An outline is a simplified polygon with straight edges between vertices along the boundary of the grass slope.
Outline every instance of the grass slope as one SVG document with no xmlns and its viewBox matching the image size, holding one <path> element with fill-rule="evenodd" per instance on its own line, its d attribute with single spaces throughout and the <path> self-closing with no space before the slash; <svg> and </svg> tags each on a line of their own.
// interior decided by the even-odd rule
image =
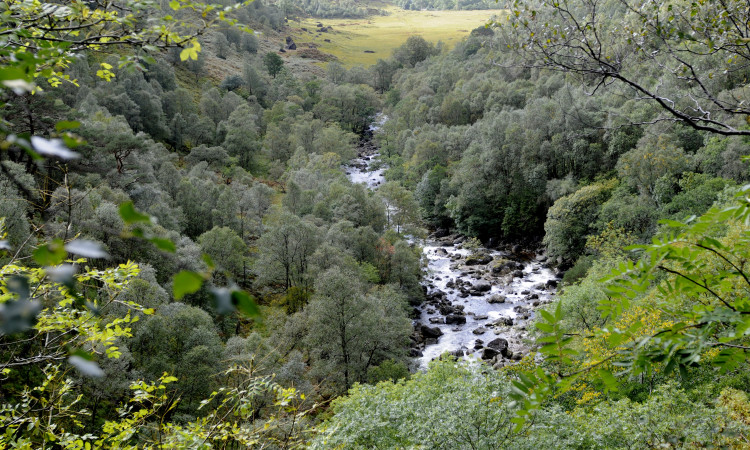
<svg viewBox="0 0 750 450">
<path fill-rule="evenodd" d="M 420 35 L 430 42 L 442 41 L 450 48 L 473 29 L 484 25 L 491 16 L 501 14 L 503 10 L 457 11 L 409 11 L 394 7 L 388 7 L 389 16 L 374 16 L 364 19 L 307 19 L 288 23 L 294 27 L 293 35 L 297 43 L 314 43 L 321 51 L 335 55 L 344 66 L 369 65 L 373 64 L 379 59 L 384 59 L 391 55 L 393 49 L 403 44 L 410 35 Z M 333 27 L 332 31 L 318 33 L 316 23 L 321 23 L 326 27 Z M 375 53 L 364 53 L 369 50 Z"/>
</svg>

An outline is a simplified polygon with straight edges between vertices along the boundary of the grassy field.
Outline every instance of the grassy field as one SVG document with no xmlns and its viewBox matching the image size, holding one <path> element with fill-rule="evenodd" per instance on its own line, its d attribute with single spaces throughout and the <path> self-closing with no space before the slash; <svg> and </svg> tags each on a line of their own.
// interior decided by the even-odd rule
<svg viewBox="0 0 750 450">
<path fill-rule="evenodd" d="M 420 35 L 430 42 L 443 41 L 448 47 L 452 47 L 473 29 L 484 25 L 492 15 L 503 13 L 501 10 L 465 11 L 408 11 L 389 6 L 387 16 L 375 16 L 364 19 L 308 19 L 288 24 L 294 27 L 294 38 L 298 45 L 306 43 L 315 43 L 321 51 L 332 54 L 339 58 L 339 62 L 348 67 L 373 64 L 379 59 L 384 59 L 390 56 L 393 49 L 403 44 L 410 35 Z M 333 31 L 317 32 L 316 23 L 321 23 L 326 27 L 332 27 Z"/>
</svg>

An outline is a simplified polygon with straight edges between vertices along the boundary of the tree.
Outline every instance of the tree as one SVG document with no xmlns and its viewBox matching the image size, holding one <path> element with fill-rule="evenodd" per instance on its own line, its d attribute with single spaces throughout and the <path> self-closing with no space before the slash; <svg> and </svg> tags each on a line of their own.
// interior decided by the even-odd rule
<svg viewBox="0 0 750 450">
<path fill-rule="evenodd" d="M 229 42 L 226 37 L 223 33 L 214 33 L 214 43 L 217 56 L 222 59 L 226 59 L 229 51 Z"/>
<path fill-rule="evenodd" d="M 525 67 L 549 68 L 579 75 L 586 85 L 598 89 L 616 82 L 625 96 L 651 102 L 666 113 L 648 121 L 668 120 L 681 122 L 695 129 L 725 135 L 750 135 L 750 130 L 743 127 L 750 108 L 743 100 L 747 73 L 747 62 L 750 58 L 750 13 L 744 0 L 686 2 L 678 0 L 655 2 L 644 0 L 592 0 L 570 1 L 543 0 L 539 2 L 515 1 L 506 19 L 495 23 L 502 35 L 503 46 L 514 50 Z M 656 81 L 643 76 L 643 68 L 659 68 Z"/>
<path fill-rule="evenodd" d="M 330 85 L 323 88 L 321 95 L 321 101 L 312 109 L 315 117 L 326 122 L 338 122 L 341 128 L 347 129 L 362 136 L 366 132 L 379 104 L 379 100 L 371 87 L 362 85 Z"/>
<path fill-rule="evenodd" d="M 314 295 L 303 312 L 309 320 L 309 344 L 316 354 L 317 368 L 326 377 L 333 377 L 336 373 L 344 375 L 337 380 L 337 390 L 341 392 L 349 389 L 355 381 L 362 382 L 366 380 L 367 369 L 400 353 L 409 337 L 411 325 L 406 313 L 406 300 L 392 288 L 365 294 L 363 284 L 358 274 L 350 268 L 333 267 L 321 275 L 316 282 Z"/>
<path fill-rule="evenodd" d="M 258 40 L 256 36 L 251 33 L 247 33 L 242 36 L 241 44 L 241 48 L 245 51 L 251 54 L 257 53 L 258 49 Z"/>
<path fill-rule="evenodd" d="M 621 156 L 617 164 L 618 173 L 626 183 L 637 189 L 644 195 L 654 197 L 657 180 L 663 177 L 675 176 L 687 169 L 689 160 L 683 149 L 677 147 L 671 142 L 660 136 L 656 142 L 645 142 Z"/>
<path fill-rule="evenodd" d="M 326 75 L 328 80 L 335 84 L 341 84 L 344 80 L 346 76 L 346 69 L 339 63 L 335 61 L 327 63 L 326 70 Z"/>
<path fill-rule="evenodd" d="M 254 66 L 250 63 L 246 63 L 243 67 L 243 77 L 244 83 L 250 94 L 255 96 L 260 102 L 263 102 L 268 89 L 265 80 L 259 75 Z"/>
<path fill-rule="evenodd" d="M 260 284 L 273 285 L 281 285 L 286 293 L 293 285 L 307 290 L 309 281 L 307 277 L 309 258 L 314 252 L 318 242 L 317 230 L 314 225 L 283 209 L 279 208 L 271 212 L 266 218 L 269 229 L 258 241 L 258 257 L 254 266 Z"/>
<path fill-rule="evenodd" d="M 247 104 L 242 104 L 231 113 L 228 119 L 227 124 L 228 131 L 224 142 L 224 146 L 230 155 L 238 158 L 240 166 L 248 171 L 251 168 L 253 160 L 260 148 L 261 144 L 257 126 L 258 118 Z"/>
<path fill-rule="evenodd" d="M 198 239 L 203 252 L 211 257 L 212 261 L 216 264 L 217 268 L 224 271 L 237 279 L 243 279 L 244 261 L 244 256 L 248 248 L 239 236 L 232 229 L 225 227 L 216 227 L 202 234 Z"/>
<path fill-rule="evenodd" d="M 438 54 L 439 50 L 431 43 L 430 43 L 420 36 L 409 36 L 403 45 L 394 50 L 393 55 L 394 59 L 408 67 L 412 67 L 430 57 Z"/>
<path fill-rule="evenodd" d="M 373 88 L 381 94 L 390 89 L 394 75 L 397 69 L 396 64 L 393 62 L 379 59 L 371 69 L 374 76 Z"/>
<path fill-rule="evenodd" d="M 558 199 L 549 210 L 545 224 L 545 236 L 543 242 L 552 256 L 559 257 L 569 260 L 577 258 L 582 252 L 585 246 L 587 236 L 593 232 L 601 205 L 608 199 L 615 184 L 614 180 L 609 182 L 598 183 L 583 187 L 572 194 Z"/>
<path fill-rule="evenodd" d="M 283 60 L 277 53 L 273 52 L 267 52 L 263 59 L 264 63 L 269 74 L 274 78 L 280 73 L 283 68 L 284 64 Z"/>
<path fill-rule="evenodd" d="M 388 182 L 380 188 L 378 192 L 387 202 L 386 210 L 388 215 L 388 221 L 390 226 L 395 226 L 397 233 L 400 233 L 403 226 L 416 223 L 419 217 L 419 207 L 412 193 L 397 182 Z"/>
<path fill-rule="evenodd" d="M 233 91 L 243 86 L 244 82 L 243 78 L 236 74 L 225 77 L 220 86 L 220 87 L 228 91 Z"/>
<path fill-rule="evenodd" d="M 180 303 L 171 303 L 160 309 L 159 314 L 149 317 L 139 329 L 132 341 L 131 350 L 134 358 L 150 377 L 156 378 L 165 372 L 175 374 L 180 380 L 176 386 L 183 398 L 184 406 L 188 412 L 199 401 L 209 395 L 215 382 L 210 382 L 221 370 L 219 359 L 221 355 L 221 342 L 211 317 L 202 309 Z"/>
</svg>

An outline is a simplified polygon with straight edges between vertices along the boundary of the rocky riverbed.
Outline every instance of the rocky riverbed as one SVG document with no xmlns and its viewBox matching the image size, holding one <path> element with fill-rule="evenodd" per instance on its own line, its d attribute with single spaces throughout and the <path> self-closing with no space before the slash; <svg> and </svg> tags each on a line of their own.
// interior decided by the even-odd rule
<svg viewBox="0 0 750 450">
<path fill-rule="evenodd" d="M 536 308 L 551 302 L 558 280 L 557 274 L 547 266 L 545 256 L 519 250 L 491 250 L 486 248 L 468 249 L 464 236 L 452 235 L 438 238 L 433 235 L 422 246 L 427 265 L 425 277 L 426 301 L 418 307 L 419 314 L 412 337 L 411 355 L 419 359 L 420 367 L 425 367 L 432 360 L 447 352 L 460 357 L 473 357 L 488 361 L 498 368 L 511 360 L 519 360 L 531 350 L 527 341 L 529 322 Z"/>
<path fill-rule="evenodd" d="M 416 243 L 421 246 L 426 263 L 423 285 L 427 299 L 417 308 L 410 353 L 417 361 L 420 368 L 425 368 L 430 361 L 447 352 L 459 357 L 484 359 L 495 367 L 500 367 L 529 353 L 529 322 L 533 317 L 535 309 L 551 302 L 560 276 L 549 267 L 546 256 L 540 251 L 525 251 L 516 246 L 501 249 L 473 248 L 464 236 L 440 232 Z M 378 148 L 370 138 L 359 143 L 358 156 L 343 168 L 352 182 L 365 184 L 371 189 L 377 189 L 384 181 L 384 167 L 380 164 Z M 387 118 L 380 114 L 371 128 L 375 134 Z"/>
<path fill-rule="evenodd" d="M 371 126 L 369 136 L 359 142 L 357 153 L 357 157 L 351 161 L 344 168 L 346 174 L 353 183 L 364 183 L 371 189 L 375 189 L 384 182 L 384 168 L 379 161 L 379 150 L 375 142 L 371 139 L 372 135 L 380 129 L 387 119 L 387 115 L 379 114 Z"/>
</svg>

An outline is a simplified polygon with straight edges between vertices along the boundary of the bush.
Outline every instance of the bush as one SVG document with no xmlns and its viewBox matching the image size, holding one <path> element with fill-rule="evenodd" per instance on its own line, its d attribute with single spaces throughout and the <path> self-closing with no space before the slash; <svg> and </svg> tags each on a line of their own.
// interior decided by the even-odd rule
<svg viewBox="0 0 750 450">
<path fill-rule="evenodd" d="M 221 89 L 228 91 L 233 91 L 243 86 L 244 85 L 244 81 L 242 77 L 238 75 L 230 75 L 225 78 L 220 85 Z"/>
<path fill-rule="evenodd" d="M 592 233 L 600 210 L 600 205 L 609 197 L 611 190 L 615 187 L 616 181 L 612 180 L 585 186 L 572 194 L 558 199 L 548 211 L 547 219 L 544 225 L 545 235 L 543 242 L 552 256 L 572 260 L 582 253 L 586 243 L 587 236 Z"/>
<path fill-rule="evenodd" d="M 242 50 L 246 51 L 248 53 L 252 54 L 256 54 L 258 50 L 258 46 L 259 46 L 257 37 L 253 34 L 246 33 L 242 37 L 241 46 Z"/>
</svg>

